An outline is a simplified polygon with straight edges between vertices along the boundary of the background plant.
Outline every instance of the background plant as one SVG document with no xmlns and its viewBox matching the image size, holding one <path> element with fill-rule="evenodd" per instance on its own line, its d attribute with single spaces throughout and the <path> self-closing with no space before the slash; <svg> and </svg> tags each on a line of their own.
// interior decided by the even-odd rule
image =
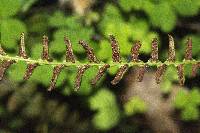
<svg viewBox="0 0 200 133">
<path fill-rule="evenodd" d="M 144 1 L 136 0 L 101 1 L 90 2 L 90 0 L 75 6 L 72 4 L 79 0 L 69 1 L 66 5 L 60 1 L 18 0 L 14 1 L 10 0 L 1 0 L 0 7 L 1 31 L 1 46 L 12 56 L 17 55 L 20 34 L 25 31 L 26 39 L 26 46 L 28 55 L 34 59 L 40 59 L 42 48 L 41 41 L 44 34 L 49 35 L 50 45 L 50 56 L 59 62 L 65 59 L 65 47 L 63 39 L 64 35 L 67 35 L 73 45 L 74 52 L 80 62 L 88 62 L 86 56 L 84 49 L 78 43 L 79 40 L 85 40 L 93 49 L 99 59 L 107 63 L 112 62 L 112 55 L 108 37 L 109 34 L 114 34 L 119 42 L 122 58 L 122 60 L 128 60 L 133 41 L 140 40 L 142 44 L 140 51 L 140 59 L 147 61 L 150 55 L 152 38 L 157 37 L 159 41 L 159 58 L 162 62 L 167 58 L 168 44 L 168 39 L 167 34 L 171 32 L 175 39 L 177 60 L 180 61 L 184 58 L 185 44 L 187 38 L 192 36 L 193 42 L 193 58 L 199 61 L 199 53 L 200 49 L 198 45 L 200 41 L 199 30 L 199 10 L 200 4 L 198 0 L 188 0 L 166 1 L 148 0 Z M 134 132 L 141 131 L 141 123 L 135 123 L 131 120 L 133 113 L 136 119 L 137 114 L 144 113 L 148 107 L 142 99 L 134 97 L 125 104 L 119 103 L 122 90 L 124 89 L 122 80 L 121 85 L 114 87 L 105 81 L 110 80 L 117 71 L 117 67 L 110 68 L 108 72 L 94 88 L 90 83 L 91 79 L 95 76 L 98 68 L 90 69 L 85 72 L 81 86 L 80 91 L 74 93 L 74 80 L 77 72 L 77 68 L 72 67 L 61 72 L 54 92 L 48 93 L 46 90 L 52 75 L 53 67 L 43 66 L 35 70 L 29 81 L 25 83 L 22 79 L 26 68 L 26 64 L 22 62 L 12 65 L 7 73 L 7 78 L 2 82 L 1 93 L 0 115 L 2 119 L 1 124 L 1 131 L 21 131 L 25 129 L 33 132 L 40 129 L 52 132 L 63 132 L 68 130 L 73 131 L 77 129 L 70 125 L 65 124 L 64 116 L 76 114 L 75 117 L 81 118 L 71 118 L 77 127 L 82 121 L 86 127 L 81 130 L 75 132 L 87 132 L 88 127 L 95 132 L 105 131 L 126 131 Z M 199 82 L 198 84 L 199 76 L 191 79 L 191 66 L 186 66 L 186 87 L 193 91 L 182 91 L 178 93 L 175 99 L 175 106 L 180 112 L 181 120 L 187 121 L 194 120 L 197 124 L 199 121 Z M 161 83 L 161 90 L 168 95 L 173 89 L 173 84 L 178 81 L 177 73 L 175 67 L 168 67 Z M 57 118 L 48 119 L 48 115 L 38 122 L 38 120 L 41 114 L 49 114 L 40 107 L 45 104 L 47 109 L 51 101 L 56 109 L 54 113 L 61 111 L 57 114 L 63 116 L 52 115 Z M 33 129 L 28 129 L 26 121 L 33 121 L 32 124 Z M 90 123 L 94 124 L 90 128 Z M 20 115 L 14 115 L 18 113 L 19 111 Z"/>
</svg>

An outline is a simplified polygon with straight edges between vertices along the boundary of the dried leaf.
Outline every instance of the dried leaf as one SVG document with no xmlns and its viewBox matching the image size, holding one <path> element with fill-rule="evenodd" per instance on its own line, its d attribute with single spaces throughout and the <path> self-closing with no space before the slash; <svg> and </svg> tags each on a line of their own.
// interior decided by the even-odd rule
<svg viewBox="0 0 200 133">
<path fill-rule="evenodd" d="M 191 75 L 193 78 L 196 77 L 197 73 L 197 71 L 200 67 L 200 62 L 197 63 L 192 65 L 192 75 Z"/>
<path fill-rule="evenodd" d="M 150 61 L 155 62 L 159 61 L 158 60 L 158 42 L 157 38 L 154 38 L 152 41 L 151 46 L 152 48 L 151 57 Z"/>
<path fill-rule="evenodd" d="M 181 64 L 177 66 L 177 70 L 179 81 L 179 83 L 182 87 L 183 86 L 185 81 L 184 70 L 184 64 Z"/>
<path fill-rule="evenodd" d="M 172 36 L 171 35 L 167 35 L 169 36 L 169 48 L 168 57 L 168 61 L 173 62 L 175 61 L 175 49 L 174 40 Z"/>
<path fill-rule="evenodd" d="M 25 59 L 29 58 L 28 57 L 26 53 L 25 46 L 25 44 L 24 33 L 21 33 L 20 40 L 19 52 L 19 56 Z"/>
<path fill-rule="evenodd" d="M 64 41 L 66 45 L 66 61 L 71 61 L 69 62 L 75 63 L 75 57 L 73 53 L 72 45 L 69 39 L 65 36 L 64 39 Z"/>
<path fill-rule="evenodd" d="M 123 76 L 128 69 L 128 64 L 124 64 L 126 65 L 121 66 L 118 71 L 115 77 L 111 82 L 112 85 L 114 85 L 118 83 L 123 77 Z"/>
<path fill-rule="evenodd" d="M 140 47 L 141 49 L 141 45 L 140 41 L 136 41 L 134 45 L 132 46 L 131 51 L 131 58 L 132 62 L 138 62 L 139 60 L 138 61 L 139 51 Z"/>
<path fill-rule="evenodd" d="M 75 81 L 75 87 L 74 85 L 75 91 L 78 91 L 80 88 L 82 80 L 82 77 L 87 69 L 91 66 L 89 65 L 85 65 L 80 67 L 79 66 L 77 73 Z"/>
<path fill-rule="evenodd" d="M 104 74 L 106 71 L 110 66 L 109 64 L 105 64 L 105 65 L 101 67 L 98 71 L 97 76 L 96 74 L 95 78 L 92 79 L 91 84 L 94 85 L 97 83 Z"/>
<path fill-rule="evenodd" d="M 59 75 L 64 66 L 62 63 L 61 65 L 59 65 L 55 66 L 53 71 L 53 75 L 50 82 L 50 88 L 49 86 L 48 91 L 52 91 L 54 89 Z"/>
<path fill-rule="evenodd" d="M 5 72 L 11 65 L 15 63 L 15 61 L 13 60 L 3 60 L 3 61 L 0 65 L 0 81 L 3 79 Z"/>
<path fill-rule="evenodd" d="M 49 56 L 49 48 L 48 44 L 49 46 L 48 41 L 48 37 L 44 35 L 43 38 L 43 47 L 42 56 L 42 60 L 52 61 L 52 60 Z"/>
<path fill-rule="evenodd" d="M 85 50 L 88 58 L 88 59 L 90 62 L 99 63 L 99 61 L 95 55 L 94 52 L 93 48 L 90 47 L 85 41 L 81 40 L 80 42 L 79 40 L 79 45 L 80 43 Z"/>
<path fill-rule="evenodd" d="M 162 64 L 161 66 L 157 67 L 157 70 L 155 74 L 156 83 L 159 84 L 161 81 L 162 77 L 164 74 L 166 70 L 167 66 L 166 64 Z"/>
<path fill-rule="evenodd" d="M 39 64 L 36 63 L 32 64 L 27 64 L 27 66 L 25 74 L 23 78 L 24 80 L 28 80 L 31 76 L 32 75 L 34 70 L 38 65 Z"/>
<path fill-rule="evenodd" d="M 192 40 L 193 39 L 189 38 L 187 40 L 187 47 L 185 53 L 185 60 L 192 60 Z"/>
<path fill-rule="evenodd" d="M 147 70 L 147 67 L 149 66 L 145 65 L 143 66 L 139 66 L 141 67 L 137 68 L 137 80 L 138 82 L 142 82 L 144 75 Z"/>
<path fill-rule="evenodd" d="M 110 35 L 110 39 L 112 50 L 112 56 L 113 62 L 121 62 L 120 51 L 119 45 L 117 41 L 113 35 Z"/>
</svg>

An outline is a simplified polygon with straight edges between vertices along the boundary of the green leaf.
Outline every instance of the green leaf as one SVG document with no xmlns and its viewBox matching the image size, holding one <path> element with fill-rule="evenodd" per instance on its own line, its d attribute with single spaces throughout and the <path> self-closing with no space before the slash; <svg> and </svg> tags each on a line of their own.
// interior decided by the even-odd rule
<svg viewBox="0 0 200 133">
<path fill-rule="evenodd" d="M 190 93 L 189 97 L 190 101 L 189 99 L 190 104 L 194 104 L 192 105 L 196 106 L 200 105 L 200 93 L 198 89 L 200 88 L 193 88 Z"/>
<path fill-rule="evenodd" d="M 128 115 L 132 115 L 138 113 L 143 113 L 147 110 L 147 106 L 143 100 L 141 98 L 137 97 L 133 97 L 129 100 L 131 101 L 129 101 L 124 105 L 125 113 Z"/>
<path fill-rule="evenodd" d="M 41 38 L 42 41 L 42 36 L 50 29 L 49 26 L 48 17 L 49 19 L 49 14 L 45 12 L 40 12 L 42 13 L 33 14 L 33 15 L 28 18 L 30 19 L 25 20 L 26 23 L 28 28 L 28 32 L 34 32 L 38 34 Z"/>
<path fill-rule="evenodd" d="M 38 43 L 34 44 L 34 45 L 31 50 L 31 58 L 36 59 L 40 59 L 41 58 L 42 50 L 42 43 Z"/>
<path fill-rule="evenodd" d="M 148 33 L 149 29 L 147 22 L 144 20 L 137 19 L 132 17 L 131 19 L 132 20 L 128 22 L 124 21 L 121 17 L 121 14 L 118 12 L 116 7 L 112 6 L 106 6 L 109 7 L 113 10 L 111 10 L 106 8 L 103 17 L 102 21 L 99 24 L 99 28 L 102 33 L 107 37 L 109 34 L 113 34 L 116 38 L 119 43 L 120 48 L 120 52 L 123 57 L 123 55 L 127 55 L 131 54 L 129 52 L 133 44 L 131 43 L 134 43 L 129 40 L 144 40 L 144 36 L 149 36 L 145 39 L 145 43 L 146 44 L 142 45 L 141 51 L 146 53 L 150 53 L 151 47 L 152 46 L 148 44 L 150 43 L 152 38 L 149 37 L 155 36 L 153 37 L 158 36 L 154 33 Z M 108 46 L 102 46 L 104 48 Z M 105 42 L 106 41 L 102 42 L 105 43 Z M 104 55 L 107 56 L 107 55 L 108 54 Z"/>
<path fill-rule="evenodd" d="M 172 88 L 172 81 L 168 80 L 163 80 L 161 83 L 161 89 L 163 93 L 170 93 L 170 92 Z"/>
<path fill-rule="evenodd" d="M 100 47 L 97 53 L 97 55 L 101 61 L 111 60 L 112 56 L 112 51 L 111 46 L 109 42 L 110 41 L 104 40 L 103 39 L 100 43 Z"/>
<path fill-rule="evenodd" d="M 30 80 L 33 80 L 43 84 L 46 86 L 49 86 L 53 71 L 53 67 L 48 65 L 44 65 L 42 66 L 38 66 L 34 71 L 31 77 L 30 76 Z"/>
<path fill-rule="evenodd" d="M 177 94 L 175 98 L 174 104 L 176 108 L 181 109 L 182 109 L 181 114 L 181 118 L 186 121 L 194 120 L 198 120 L 199 118 L 199 114 L 198 105 L 200 105 L 200 95 L 199 91 L 195 88 L 194 88 L 190 91 L 192 92 L 187 92 L 184 90 L 180 90 Z"/>
<path fill-rule="evenodd" d="M 106 23 L 103 27 L 102 29 L 104 29 L 103 34 L 106 36 L 110 35 L 108 34 L 113 34 L 116 38 L 119 43 L 120 49 L 121 54 L 123 55 L 127 55 L 127 51 L 130 51 L 132 45 L 130 44 L 132 43 L 130 43 L 128 38 L 130 37 L 132 33 L 131 29 L 131 25 L 128 24 L 128 23 L 117 21 L 110 20 L 110 22 Z M 116 28 L 117 27 L 119 28 Z"/>
<path fill-rule="evenodd" d="M 50 26 L 55 27 L 67 26 L 66 25 L 66 19 L 63 13 L 59 11 L 58 11 L 54 13 L 53 16 L 52 15 L 49 19 L 49 22 Z"/>
<path fill-rule="evenodd" d="M 20 9 L 21 5 L 21 0 L 1 0 L 0 3 L 1 3 L 0 6 L 0 17 L 4 17 L 3 18 L 12 16 L 16 14 Z"/>
<path fill-rule="evenodd" d="M 106 89 L 101 89 L 94 95 L 89 99 L 90 107 L 92 110 L 96 110 L 98 111 L 95 115 L 92 121 L 95 127 L 102 130 L 106 130 L 111 128 L 115 126 L 119 121 L 120 117 L 120 113 L 117 105 L 115 97 L 113 93 Z"/>
<path fill-rule="evenodd" d="M 81 27 L 77 27 L 77 29 L 61 29 L 57 30 L 54 34 L 54 41 L 50 42 L 51 46 L 50 45 L 51 51 L 52 51 L 56 53 L 60 53 L 61 52 L 62 54 L 65 50 L 64 38 L 65 34 L 70 40 L 72 44 L 73 49 L 75 52 L 82 53 L 84 52 L 84 50 L 78 43 L 79 40 L 83 40 L 87 42 L 88 43 L 89 43 L 91 35 L 92 35 L 93 31 L 91 28 Z M 91 44 L 90 46 L 92 47 Z"/>
<path fill-rule="evenodd" d="M 81 87 L 80 85 L 80 90 L 76 92 L 75 93 L 79 95 L 87 95 L 91 93 L 93 86 L 92 88 L 91 81 L 95 76 L 98 70 L 98 68 L 96 67 L 90 67 L 90 68 L 86 70 L 82 78 Z M 74 85 L 77 73 L 77 70 L 79 69 L 75 68 L 67 68 L 71 70 L 70 71 L 72 72 L 68 73 L 68 79 L 70 86 L 70 90 L 74 91 Z"/>
<path fill-rule="evenodd" d="M 169 66 L 168 66 L 165 74 L 164 79 L 169 79 L 171 81 L 178 81 L 177 70 L 175 66 L 171 65 Z"/>
<path fill-rule="evenodd" d="M 118 66 L 113 66 L 108 69 L 109 74 L 114 75 L 116 74 L 119 68 Z"/>
<path fill-rule="evenodd" d="M 192 68 L 192 64 L 185 64 L 184 67 L 184 72 L 185 76 L 190 77 L 191 75 Z"/>
<path fill-rule="evenodd" d="M 119 110 L 117 108 L 113 107 L 112 109 L 110 108 L 106 108 L 102 111 L 100 111 L 97 113 L 96 114 L 92 120 L 93 123 L 96 128 L 102 130 L 106 130 L 110 129 L 116 125 L 118 125 L 116 124 L 120 121 L 119 120 L 120 115 L 118 111 L 115 110 Z"/>
<path fill-rule="evenodd" d="M 91 84 L 91 81 L 95 76 L 98 70 L 98 68 L 96 67 L 92 67 L 88 69 L 84 74 L 82 78 L 82 81 L 80 91 L 78 91 L 78 94 L 85 95 L 87 95 L 92 91 L 93 87 Z"/>
<path fill-rule="evenodd" d="M 192 106 L 188 106 L 182 111 L 181 116 L 182 120 L 189 121 L 194 120 L 198 120 L 199 118 L 199 111 L 197 107 Z"/>
<path fill-rule="evenodd" d="M 199 0 L 171 0 L 171 2 L 176 11 L 181 15 L 186 16 L 188 16 L 197 15 L 200 7 L 200 5 L 198 5 Z"/>
<path fill-rule="evenodd" d="M 176 23 L 176 16 L 173 10 L 169 4 L 169 3 L 165 1 L 162 1 L 158 4 L 152 5 L 151 10 L 148 10 L 147 13 L 149 16 L 151 23 L 156 27 L 162 28 L 160 29 L 165 32 L 169 32 L 175 27 Z"/>
<path fill-rule="evenodd" d="M 66 27 L 70 28 L 74 29 L 72 28 L 76 29 L 77 27 L 81 27 L 81 22 L 79 17 L 77 16 L 65 16 L 63 12 L 59 11 L 57 11 L 53 14 L 54 15 L 49 18 L 49 22 L 50 26 L 60 28 L 66 28 Z"/>
<path fill-rule="evenodd" d="M 143 6 L 145 2 L 141 0 L 119 0 L 119 3 L 124 10 L 129 12 L 129 10 L 130 12 L 132 8 L 133 9 L 137 10 L 142 9 Z"/>
<path fill-rule="evenodd" d="M 14 81 L 17 81 L 18 82 L 23 80 L 23 78 L 26 68 L 26 63 L 24 62 L 20 62 L 22 61 L 19 62 L 12 65 L 11 66 L 8 71 L 9 78 Z"/>
<path fill-rule="evenodd" d="M 171 65 L 167 67 L 167 69 L 162 78 L 161 86 L 161 90 L 165 93 L 169 93 L 172 88 L 172 82 L 174 81 L 178 81 L 177 71 L 176 67 L 175 67 L 172 65 Z"/>
<path fill-rule="evenodd" d="M 2 46 L 8 49 L 16 49 L 16 46 L 17 42 L 20 38 L 20 34 L 23 32 L 27 33 L 26 32 L 26 28 L 24 24 L 20 21 L 16 19 L 4 19 L 1 23 L 1 40 Z"/>
<path fill-rule="evenodd" d="M 176 108 L 180 109 L 184 109 L 187 104 L 188 100 L 188 95 L 186 91 L 184 90 L 180 90 L 177 94 L 175 98 L 174 104 Z"/>
<path fill-rule="evenodd" d="M 56 87 L 60 86 L 64 84 L 67 78 L 66 69 L 68 68 L 64 67 L 60 73 L 59 75 L 56 83 Z"/>
<path fill-rule="evenodd" d="M 149 54 L 151 51 L 151 43 L 153 38 L 158 38 L 158 34 L 154 32 L 150 32 L 145 35 L 146 37 L 142 39 L 141 38 L 142 42 L 141 41 L 142 45 L 140 51 L 144 53 Z"/>
</svg>

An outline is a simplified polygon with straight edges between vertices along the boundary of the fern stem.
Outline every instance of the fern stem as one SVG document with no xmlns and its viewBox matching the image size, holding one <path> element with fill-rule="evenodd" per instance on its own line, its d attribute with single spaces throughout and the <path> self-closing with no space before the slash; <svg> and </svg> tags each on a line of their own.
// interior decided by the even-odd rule
<svg viewBox="0 0 200 133">
<path fill-rule="evenodd" d="M 200 61 L 194 60 L 184 60 L 181 62 L 175 61 L 177 62 L 164 61 L 166 62 L 149 62 L 151 61 L 145 62 L 142 61 L 138 62 L 114 62 L 106 63 L 102 62 L 98 63 L 84 63 L 78 62 L 78 61 L 74 63 L 70 62 L 62 61 L 64 62 L 59 62 L 55 61 L 49 62 L 50 61 L 40 59 L 36 60 L 30 58 L 26 59 L 23 58 L 18 56 L 12 57 L 13 56 L 4 55 L 0 55 L 0 60 L 13 60 L 17 62 L 22 61 L 26 62 L 27 63 L 32 63 L 32 64 L 36 63 L 40 65 L 47 65 L 54 66 L 58 65 L 71 66 L 81 66 L 89 64 L 91 66 L 104 66 L 105 64 L 109 64 L 111 67 L 116 66 L 121 67 L 123 65 L 127 64 L 129 67 L 134 66 L 141 66 L 145 65 L 152 66 L 159 66 L 163 64 L 170 65 L 179 66 L 177 65 L 184 64 L 196 64 L 200 62 Z"/>
</svg>

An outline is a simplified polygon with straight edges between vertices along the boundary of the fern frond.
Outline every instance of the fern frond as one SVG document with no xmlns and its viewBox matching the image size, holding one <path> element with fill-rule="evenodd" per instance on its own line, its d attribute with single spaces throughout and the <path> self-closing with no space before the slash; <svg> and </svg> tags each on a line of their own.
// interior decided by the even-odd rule
<svg viewBox="0 0 200 133">
<path fill-rule="evenodd" d="M 56 82 L 60 73 L 64 68 L 69 66 L 78 67 L 78 70 L 74 86 L 76 91 L 80 89 L 82 78 L 85 72 L 88 69 L 93 66 L 98 66 L 99 69 L 95 77 L 92 79 L 91 84 L 95 85 L 110 67 L 115 66 L 119 68 L 114 78 L 110 83 L 114 85 L 118 83 L 123 77 L 123 76 L 128 70 L 131 66 L 136 66 L 137 76 L 137 81 L 141 82 L 148 67 L 156 66 L 157 70 L 155 73 L 155 80 L 158 85 L 161 81 L 162 77 L 164 74 L 166 69 L 169 65 L 173 65 L 177 68 L 177 72 L 180 85 L 184 85 L 185 80 L 184 73 L 184 65 L 188 64 L 192 64 L 192 76 L 196 76 L 197 70 L 200 66 L 200 61 L 192 59 L 192 39 L 188 37 L 187 43 L 187 47 L 185 51 L 185 57 L 183 61 L 179 62 L 175 60 L 175 46 L 173 37 L 169 34 L 169 46 L 168 59 L 164 62 L 159 61 L 158 57 L 158 40 L 155 38 L 153 39 L 151 44 L 152 50 L 151 57 L 148 62 L 144 62 L 139 59 L 139 51 L 142 44 L 138 41 L 135 42 L 130 51 L 131 57 L 131 62 L 122 62 L 120 54 L 120 50 L 118 42 L 113 35 L 110 35 L 110 40 L 112 51 L 112 56 L 113 62 L 109 63 L 105 63 L 98 60 L 94 53 L 94 50 L 83 40 L 79 41 L 79 44 L 85 49 L 89 62 L 85 63 L 82 63 L 76 60 L 76 58 L 73 52 L 72 45 L 69 39 L 65 35 L 64 42 L 66 46 L 66 60 L 62 62 L 53 61 L 49 54 L 48 40 L 48 36 L 43 36 L 43 40 L 42 47 L 43 45 L 43 50 L 41 54 L 41 59 L 35 60 L 28 57 L 25 48 L 24 33 L 22 33 L 20 38 L 19 51 L 19 56 L 10 56 L 6 54 L 0 45 L 0 60 L 2 60 L 0 67 L 0 80 L 2 80 L 6 70 L 13 64 L 18 62 L 23 61 L 27 63 L 27 67 L 23 79 L 28 80 L 31 76 L 34 71 L 39 66 L 48 65 L 54 67 L 52 77 L 50 81 L 50 87 L 48 88 L 49 92 L 55 88 Z"/>
</svg>

